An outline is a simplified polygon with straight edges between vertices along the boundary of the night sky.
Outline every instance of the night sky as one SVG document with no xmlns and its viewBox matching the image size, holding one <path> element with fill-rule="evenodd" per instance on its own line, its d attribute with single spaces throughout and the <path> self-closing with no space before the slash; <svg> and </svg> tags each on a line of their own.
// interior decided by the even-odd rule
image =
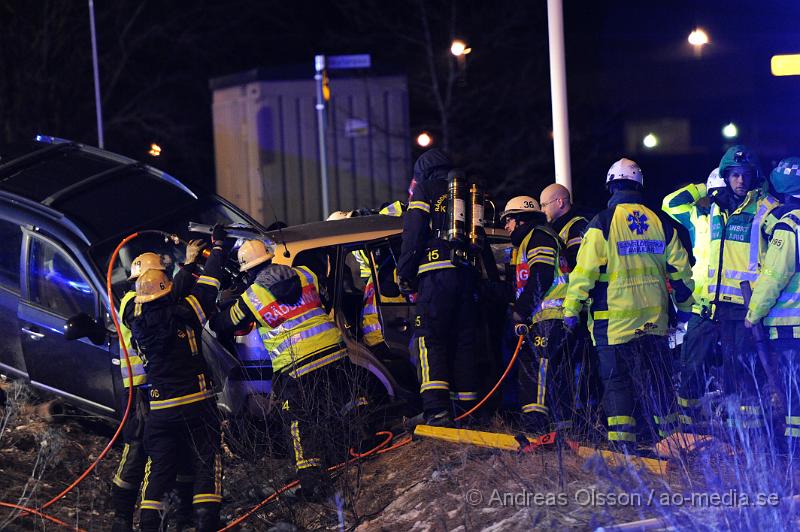
<svg viewBox="0 0 800 532">
<path fill-rule="evenodd" d="M 312 64 L 314 54 L 371 53 L 376 68 L 408 75 L 412 136 L 425 129 L 442 141 L 441 116 L 433 97 L 427 52 L 432 51 L 437 74 L 443 82 L 454 63 L 448 47 L 453 36 L 464 39 L 472 48 L 461 83 L 455 83 L 448 108 L 449 146 L 460 164 L 485 177 L 500 202 L 516 192 L 537 195 L 553 174 L 545 1 L 443 2 L 374 2 L 351 0 L 323 3 L 304 1 L 285 2 L 96 0 L 96 10 L 107 149 L 147 161 L 192 184 L 212 188 L 214 171 L 209 79 L 257 67 Z M 739 128 L 739 140 L 753 145 L 761 155 L 763 169 L 768 172 L 774 160 L 800 152 L 800 78 L 773 78 L 768 63 L 773 53 L 800 53 L 800 1 L 588 2 L 567 0 L 565 15 L 573 177 L 576 200 L 592 207 L 601 207 L 605 197 L 602 187 L 608 166 L 622 155 L 636 159 L 643 168 L 649 197 L 654 201 L 687 181 L 703 181 L 727 147 L 720 128 L 732 120 Z M 96 144 L 87 2 L 0 1 L 0 142 L 27 139 L 39 132 Z M 682 131 L 679 139 L 649 151 L 626 140 L 626 134 L 666 122 Z M 697 58 L 685 39 L 695 26 L 704 27 L 712 40 Z M 163 146 L 163 156 L 155 160 L 146 154 L 152 141 Z"/>
</svg>

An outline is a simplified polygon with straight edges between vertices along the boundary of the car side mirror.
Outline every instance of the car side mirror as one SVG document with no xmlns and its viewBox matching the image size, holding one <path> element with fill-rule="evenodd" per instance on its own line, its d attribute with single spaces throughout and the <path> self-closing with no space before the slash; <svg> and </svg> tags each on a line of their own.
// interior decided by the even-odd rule
<svg viewBox="0 0 800 532">
<path fill-rule="evenodd" d="M 97 323 L 97 321 L 85 313 L 80 313 L 68 319 L 64 326 L 64 337 L 68 340 L 75 340 L 87 337 L 94 345 L 100 345 L 104 343 L 106 338 L 106 331 L 104 327 Z"/>
</svg>

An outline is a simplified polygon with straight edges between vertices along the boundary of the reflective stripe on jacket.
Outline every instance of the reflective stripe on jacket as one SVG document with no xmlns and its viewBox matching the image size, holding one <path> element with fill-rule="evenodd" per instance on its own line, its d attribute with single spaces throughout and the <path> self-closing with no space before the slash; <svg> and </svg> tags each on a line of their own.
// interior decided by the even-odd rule
<svg viewBox="0 0 800 532">
<path fill-rule="evenodd" d="M 318 290 L 318 282 L 316 276 L 305 266 L 294 268 L 300 278 L 302 290 L 302 295 L 296 303 L 289 305 L 279 303 L 269 290 L 255 283 L 250 286 L 241 297 L 256 318 L 261 339 L 272 360 L 273 371 L 277 373 L 294 365 L 293 373 L 303 374 L 305 367 L 313 364 L 315 369 L 346 356 L 343 339 L 340 331 L 322 307 Z M 319 363 L 323 358 L 325 363 Z"/>
<path fill-rule="evenodd" d="M 127 365 L 122 350 L 123 344 L 127 351 L 133 376 L 133 385 L 138 386 L 147 383 L 147 376 L 142 359 L 138 352 L 131 345 L 132 332 L 124 323 L 122 317 L 125 313 L 126 307 L 136 297 L 136 292 L 131 290 L 125 293 L 120 303 L 119 315 L 120 341 L 121 349 L 119 359 L 124 388 L 130 387 L 131 383 Z"/>
<path fill-rule="evenodd" d="M 529 281 L 531 269 L 537 264 L 542 264 L 553 269 L 553 281 L 533 308 L 532 313 L 532 322 L 563 318 L 563 300 L 566 293 L 568 278 L 567 274 L 561 271 L 560 250 L 561 244 L 553 231 L 548 228 L 537 226 L 527 234 L 516 251 L 512 263 L 515 267 L 516 277 L 516 296 L 518 300 Z M 532 238 L 536 231 L 543 231 L 553 239 L 553 246 L 538 246 L 532 248 L 531 244 Z"/>
<path fill-rule="evenodd" d="M 681 188 L 665 197 L 662 204 L 662 210 L 687 229 L 690 235 L 695 263 L 692 267 L 692 276 L 695 286 L 693 293 L 695 301 L 692 311 L 699 315 L 704 307 L 708 307 L 709 302 L 707 290 L 710 243 L 710 226 L 709 222 L 710 204 L 700 200 L 708 197 L 705 183 L 691 184 Z"/>
<path fill-rule="evenodd" d="M 798 246 L 798 230 L 800 230 L 800 206 L 783 214 L 775 228 L 763 262 L 761 274 L 755 286 L 748 310 L 747 319 L 753 323 L 763 318 L 764 325 L 768 327 L 770 339 L 800 338 L 800 246 Z"/>
<path fill-rule="evenodd" d="M 708 274 L 707 278 L 708 298 L 712 303 L 719 302 L 732 303 L 741 305 L 744 303 L 740 286 L 741 281 L 750 281 L 751 285 L 757 280 L 760 269 L 760 262 L 766 252 L 768 241 L 763 227 L 768 214 L 779 205 L 776 199 L 769 195 L 764 195 L 761 189 L 754 189 L 749 192 L 740 206 L 730 214 L 715 203 L 711 205 L 710 220 L 710 241 Z"/>
<path fill-rule="evenodd" d="M 577 266 L 570 275 L 564 309 L 564 316 L 578 316 L 583 305 L 591 298 L 589 313 L 589 328 L 595 345 L 616 345 L 623 344 L 643 334 L 666 335 L 668 324 L 668 297 L 666 278 L 671 282 L 678 308 L 688 312 L 693 302 L 691 295 L 693 286 L 687 253 L 665 215 L 660 215 L 641 204 L 642 194 L 629 191 L 622 191 L 614 194 L 608 208 L 594 218 L 587 229 L 578 255 Z"/>
</svg>

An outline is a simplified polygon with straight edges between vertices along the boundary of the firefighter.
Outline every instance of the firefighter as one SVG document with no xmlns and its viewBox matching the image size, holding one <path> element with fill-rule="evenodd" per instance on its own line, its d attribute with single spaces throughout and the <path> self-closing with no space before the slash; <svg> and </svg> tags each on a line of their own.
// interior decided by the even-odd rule
<svg viewBox="0 0 800 532">
<path fill-rule="evenodd" d="M 515 249 L 513 263 L 516 273 L 516 298 L 511 315 L 514 322 L 532 326 L 527 341 L 520 349 L 518 370 L 519 400 L 523 417 L 522 425 L 526 430 L 536 433 L 548 431 L 552 419 L 556 429 L 568 428 L 571 412 L 568 372 L 564 371 L 565 354 L 569 352 L 566 335 L 562 323 L 562 304 L 567 278 L 560 270 L 560 253 L 563 244 L 558 236 L 546 223 L 546 218 L 535 199 L 527 195 L 510 199 L 500 217 L 511 237 L 511 242 Z"/>
<path fill-rule="evenodd" d="M 800 265 L 798 261 L 800 225 L 800 157 L 790 157 L 782 160 L 770 174 L 770 181 L 774 190 L 783 196 L 784 204 L 773 212 L 778 221 L 773 230 L 769 246 L 764 260 L 760 277 L 755 287 L 745 320 L 745 327 L 749 328 L 763 320 L 777 364 L 767 369 L 776 373 L 780 377 L 773 380 L 783 389 L 778 390 L 786 407 L 784 432 L 790 453 L 795 454 L 800 450 L 800 399 L 797 392 L 800 387 Z"/>
<path fill-rule="evenodd" d="M 365 279 L 364 293 L 360 318 L 360 329 L 362 340 L 366 345 L 374 350 L 382 351 L 384 355 L 391 355 L 385 343 L 382 326 L 377 308 L 377 302 L 376 283 L 365 252 L 359 250 L 353 254 L 359 263 L 362 279 Z M 381 292 L 380 299 L 383 303 L 406 303 L 407 299 L 400 293 L 396 277 L 396 268 L 393 264 L 393 256 L 383 258 L 382 263 L 375 265 Z M 399 217 L 403 215 L 404 205 L 398 201 L 381 208 L 378 214 Z M 386 260 L 392 260 L 390 265 Z"/>
<path fill-rule="evenodd" d="M 709 175 L 705 184 L 689 184 L 666 196 L 662 203 L 662 210 L 687 229 L 690 237 L 695 263 L 692 268 L 692 275 L 694 286 L 693 296 L 695 301 L 681 348 L 680 385 L 678 395 L 678 402 L 681 413 L 680 418 L 687 431 L 693 431 L 698 413 L 699 401 L 703 395 L 705 385 L 708 381 L 706 368 L 714 362 L 719 336 L 718 324 L 711 317 L 708 295 L 708 277 L 710 242 L 710 215 L 713 199 L 726 188 L 725 181 L 719 176 L 719 168 L 715 168 Z"/>
<path fill-rule="evenodd" d="M 132 373 L 130 374 L 124 358 L 120 356 L 120 367 L 124 389 L 135 386 L 130 412 L 122 433 L 124 445 L 121 457 L 112 481 L 111 497 L 114 510 L 113 532 L 120 532 L 132 530 L 133 516 L 141 482 L 144 477 L 145 465 L 147 460 L 143 440 L 145 422 L 149 407 L 147 391 L 143 389 L 147 384 L 147 375 L 142 357 L 131 343 L 132 333 L 126 324 L 133 321 L 135 309 L 135 281 L 142 274 L 152 269 L 165 271 L 166 267 L 158 253 L 146 252 L 136 257 L 131 264 L 131 272 L 128 279 L 133 285 L 122 297 L 118 314 L 120 318 L 120 342 L 128 352 Z M 187 245 L 185 263 L 175 276 L 174 283 L 178 294 L 188 295 L 194 283 L 193 275 L 196 260 L 205 245 L 201 240 L 193 240 Z M 190 496 L 193 478 L 183 478 L 179 476 L 176 482 L 178 492 L 181 496 L 181 502 L 185 501 L 186 493 Z M 186 507 L 182 506 L 182 511 L 179 517 L 179 527 L 191 516 L 187 514 Z M 127 392 L 121 396 L 120 408 L 123 412 L 127 404 Z"/>
<path fill-rule="evenodd" d="M 687 313 L 691 308 L 693 286 L 687 252 L 679 241 L 677 233 L 665 214 L 651 210 L 643 204 L 643 179 L 641 170 L 635 162 L 624 158 L 611 165 L 605 182 L 611 195 L 607 208 L 592 219 L 583 238 L 575 268 L 570 275 L 564 306 L 564 323 L 569 328 L 576 328 L 581 307 L 591 298 L 589 310 L 589 329 L 599 357 L 599 372 L 605 388 L 604 407 L 608 420 L 608 439 L 614 445 L 628 450 L 636 444 L 638 433 L 646 434 L 639 422 L 650 425 L 650 416 L 661 439 L 674 432 L 677 418 L 671 384 L 670 364 L 667 340 L 669 299 L 666 280 L 670 281 L 678 308 Z"/>
<path fill-rule="evenodd" d="M 138 351 L 145 357 L 150 387 L 150 411 L 144 431 L 145 448 L 149 456 L 142 485 L 141 530 L 158 530 L 162 527 L 163 498 L 187 463 L 194 475 L 193 504 L 195 511 L 195 526 L 198 531 L 217 530 L 222 495 L 221 490 L 220 422 L 208 370 L 202 352 L 202 331 L 207 318 L 215 309 L 215 301 L 220 284 L 219 278 L 225 255 L 221 246 L 226 233 L 218 225 L 212 233 L 213 248 L 205 264 L 205 271 L 197 280 L 188 297 L 182 297 L 162 270 L 151 270 L 141 274 L 136 283 L 135 311 L 133 321 L 129 323 Z"/>
<path fill-rule="evenodd" d="M 456 207 L 448 205 L 448 172 L 454 168 L 448 154 L 436 148 L 424 152 L 414 164 L 414 182 L 409 206 L 403 221 L 402 247 L 397 269 L 401 289 L 405 293 L 417 292 L 417 316 L 415 325 L 419 360 L 420 389 L 423 403 L 423 416 L 427 424 L 447 426 L 453 423 L 452 407 L 466 411 L 477 401 L 476 330 L 478 326 L 477 283 L 477 270 L 467 261 L 461 259 L 465 250 L 462 244 L 449 241 L 448 235 L 448 212 L 456 215 Z"/>
<path fill-rule="evenodd" d="M 255 323 L 272 363 L 274 396 L 279 400 L 293 446 L 296 468 L 303 496 L 308 500 L 321 501 L 330 493 L 331 483 L 326 470 L 327 460 L 326 450 L 332 437 L 343 440 L 352 430 L 347 427 L 348 417 L 355 408 L 366 404 L 366 398 L 357 392 L 356 371 L 350 362 L 341 333 L 323 307 L 320 299 L 318 275 L 312 266 L 291 267 L 272 263 L 274 244 L 266 245 L 262 240 L 248 240 L 238 250 L 239 268 L 246 274 L 248 287 L 227 312 L 220 312 L 211 322 L 211 328 L 218 334 L 228 334 L 239 328 Z"/>
<path fill-rule="evenodd" d="M 566 365 L 564 375 L 564 379 L 570 379 L 574 411 L 573 420 L 581 427 L 575 432 L 584 433 L 596 425 L 594 415 L 602 393 L 597 371 L 596 355 L 593 350 L 585 327 L 578 327 L 570 339 L 570 350 Z M 576 211 L 572 203 L 570 191 L 561 184 L 554 183 L 544 188 L 540 195 L 540 207 L 546 215 L 549 226 L 558 234 L 563 246 L 559 256 L 561 274 L 566 277 L 575 267 L 582 237 L 588 224 L 588 219 Z M 586 316 L 583 312 L 581 316 L 582 323 L 586 323 Z M 566 284 L 560 289 L 566 291 Z"/>
<path fill-rule="evenodd" d="M 714 196 L 710 213 L 710 242 L 707 286 L 712 318 L 719 323 L 719 333 L 721 341 L 724 387 L 727 394 L 734 398 L 727 416 L 729 426 L 749 430 L 757 430 L 763 428 L 763 417 L 756 384 L 765 382 L 764 369 L 758 361 L 752 335 L 743 325 L 746 312 L 741 287 L 743 280 L 754 284 L 759 275 L 760 265 L 768 244 L 768 236 L 775 221 L 771 213 L 780 203 L 765 191 L 755 155 L 746 146 L 736 145 L 727 150 L 719 163 L 719 172 L 727 186 Z"/>
<path fill-rule="evenodd" d="M 558 235 L 564 245 L 560 256 L 566 261 L 567 271 L 571 271 L 575 266 L 582 236 L 588 224 L 588 219 L 574 211 L 569 190 L 561 184 L 554 183 L 544 188 L 540 195 L 540 206 L 547 218 L 547 222 Z"/>
</svg>

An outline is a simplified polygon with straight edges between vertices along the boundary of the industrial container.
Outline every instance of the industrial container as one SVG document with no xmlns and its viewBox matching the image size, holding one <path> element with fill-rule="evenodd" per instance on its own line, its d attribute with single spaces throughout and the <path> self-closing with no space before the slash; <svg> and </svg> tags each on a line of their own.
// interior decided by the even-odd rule
<svg viewBox="0 0 800 532">
<path fill-rule="evenodd" d="M 315 89 L 312 66 L 301 68 L 272 70 L 258 69 L 211 80 L 217 192 L 266 225 L 278 220 L 294 225 L 323 219 Z M 411 172 L 407 79 L 400 75 L 375 75 L 344 77 L 339 72 L 330 81 L 331 97 L 327 107 L 327 148 L 329 200 L 330 210 L 347 210 L 364 207 L 377 208 L 384 202 L 406 199 Z"/>
</svg>

